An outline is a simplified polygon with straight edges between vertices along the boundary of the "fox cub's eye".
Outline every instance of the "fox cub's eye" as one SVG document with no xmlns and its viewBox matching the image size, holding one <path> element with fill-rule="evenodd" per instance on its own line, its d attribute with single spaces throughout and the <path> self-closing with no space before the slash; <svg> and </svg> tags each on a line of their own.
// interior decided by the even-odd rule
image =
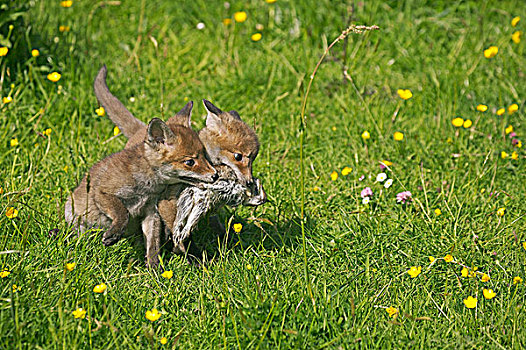
<svg viewBox="0 0 526 350">
<path fill-rule="evenodd" d="M 241 161 L 243 157 L 242 154 L 238 153 L 234 153 L 234 157 L 236 161 Z"/>
<path fill-rule="evenodd" d="M 184 163 L 186 165 L 190 167 L 191 167 L 195 165 L 195 161 L 192 159 L 187 159 L 189 160 L 185 160 Z"/>
</svg>

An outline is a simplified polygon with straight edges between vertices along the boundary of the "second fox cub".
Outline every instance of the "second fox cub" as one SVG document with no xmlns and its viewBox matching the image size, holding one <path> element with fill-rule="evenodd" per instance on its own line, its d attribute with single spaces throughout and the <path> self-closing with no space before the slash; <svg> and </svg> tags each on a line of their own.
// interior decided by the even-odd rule
<svg viewBox="0 0 526 350">
<path fill-rule="evenodd" d="M 107 228 L 103 235 L 103 243 L 108 246 L 118 241 L 126 229 L 133 230 L 135 226 L 140 225 L 145 236 L 147 264 L 157 266 L 157 255 L 160 249 L 161 223 L 157 208 L 157 202 L 168 185 L 179 183 L 212 183 L 218 179 L 218 174 L 206 159 L 205 150 L 197 135 L 193 130 L 180 126 L 168 127 L 161 119 L 154 118 L 149 124 L 143 142 L 122 151 L 109 156 L 93 166 L 67 201 L 65 209 L 66 222 L 77 226 L 81 231 L 93 227 Z"/>
</svg>

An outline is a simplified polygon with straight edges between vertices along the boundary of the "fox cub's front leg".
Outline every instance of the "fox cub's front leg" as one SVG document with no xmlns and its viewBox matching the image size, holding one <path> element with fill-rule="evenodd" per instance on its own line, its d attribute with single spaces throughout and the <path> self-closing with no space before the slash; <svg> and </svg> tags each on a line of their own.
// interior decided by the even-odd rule
<svg viewBox="0 0 526 350">
<path fill-rule="evenodd" d="M 96 191 L 94 195 L 94 200 L 98 208 L 113 221 L 108 230 L 103 233 L 102 242 L 106 247 L 112 245 L 118 242 L 122 236 L 129 220 L 129 214 L 127 210 L 120 200 L 116 196 L 100 191 Z"/>
<path fill-rule="evenodd" d="M 159 255 L 161 247 L 161 227 L 162 229 L 161 218 L 157 212 L 153 212 L 148 214 L 142 222 L 142 228 L 145 240 L 146 250 L 146 263 L 147 267 L 153 268 L 157 268 L 160 262 Z"/>
</svg>

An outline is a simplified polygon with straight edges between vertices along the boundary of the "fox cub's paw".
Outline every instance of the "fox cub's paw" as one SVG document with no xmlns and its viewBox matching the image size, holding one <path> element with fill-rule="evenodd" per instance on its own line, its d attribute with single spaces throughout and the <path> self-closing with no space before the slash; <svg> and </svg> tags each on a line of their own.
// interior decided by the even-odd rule
<svg viewBox="0 0 526 350">
<path fill-rule="evenodd" d="M 109 246 L 113 245 L 119 241 L 122 235 L 121 233 L 117 232 L 115 232 L 115 230 L 110 229 L 103 233 L 102 242 L 105 246 Z"/>
</svg>

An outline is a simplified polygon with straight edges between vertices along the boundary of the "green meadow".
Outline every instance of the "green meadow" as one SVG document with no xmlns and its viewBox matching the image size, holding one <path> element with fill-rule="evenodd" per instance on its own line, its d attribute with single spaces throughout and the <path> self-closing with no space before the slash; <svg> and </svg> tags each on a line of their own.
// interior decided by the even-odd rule
<svg viewBox="0 0 526 350">
<path fill-rule="evenodd" d="M 379 348 L 518 349 L 526 348 L 526 164 L 526 71 L 526 3 L 521 1 L 403 1 L 257 0 L 204 1 L 59 0 L 1 1 L 0 21 L 0 348 L 9 349 L 323 349 Z M 223 110 L 236 110 L 257 133 L 262 147 L 254 165 L 254 175 L 261 179 L 270 201 L 257 208 L 223 208 L 218 214 L 228 227 L 242 223 L 241 232 L 228 231 L 231 239 L 220 240 L 203 221 L 193 236 L 205 253 L 204 265 L 190 266 L 184 258 L 163 251 L 161 270 L 148 270 L 144 263 L 144 248 L 139 239 L 124 239 L 112 247 L 103 247 L 99 230 L 78 234 L 68 228 L 63 215 L 67 197 L 94 163 L 124 147 L 126 139 L 99 109 L 91 84 L 103 63 L 108 67 L 108 87 L 136 117 L 146 122 L 155 117 L 167 119 L 191 100 L 195 103 L 192 119 L 196 131 L 204 126 L 206 112 L 200 100 L 207 99 Z M 351 25 L 378 25 L 379 29 L 337 37 Z"/>
</svg>

